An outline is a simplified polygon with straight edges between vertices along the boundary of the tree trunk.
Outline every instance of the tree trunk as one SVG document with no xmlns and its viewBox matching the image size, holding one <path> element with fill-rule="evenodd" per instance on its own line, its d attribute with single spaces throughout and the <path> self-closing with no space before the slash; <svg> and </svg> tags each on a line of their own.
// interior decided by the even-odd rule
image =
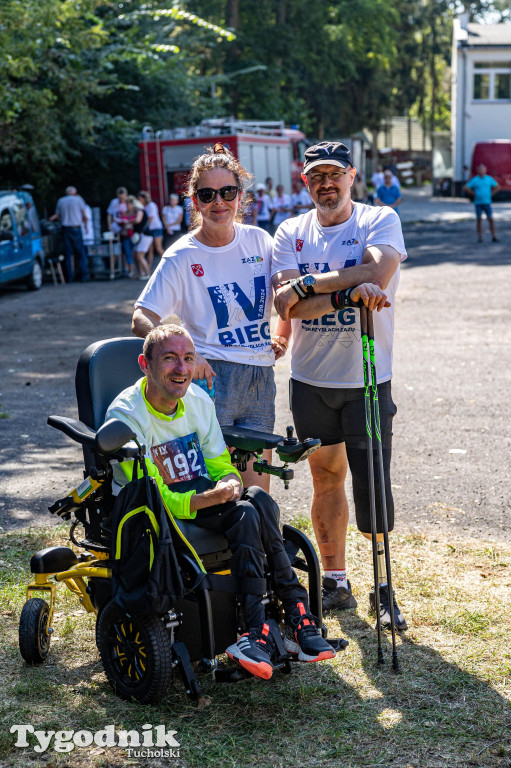
<svg viewBox="0 0 511 768">
<path fill-rule="evenodd" d="M 240 27 L 240 15 L 239 0 L 227 0 L 225 16 L 226 20 L 226 25 L 231 28 L 237 33 Z M 228 45 L 226 56 L 226 65 L 225 72 L 235 71 L 240 60 L 241 54 L 237 39 Z M 230 98 L 230 112 L 234 117 L 238 117 L 238 110 L 239 94 L 234 79 L 229 82 L 228 86 Z"/>
<path fill-rule="evenodd" d="M 432 22 L 432 45 L 430 61 L 431 96 L 430 134 L 431 152 L 433 152 L 435 140 L 435 116 L 436 112 L 437 90 L 436 59 L 436 24 L 434 16 Z"/>
<path fill-rule="evenodd" d="M 277 4 L 276 17 L 276 21 L 278 25 L 285 24 L 286 22 L 286 4 L 287 0 L 278 0 Z"/>
<path fill-rule="evenodd" d="M 227 0 L 226 11 L 226 23 L 227 27 L 233 28 L 235 30 L 239 30 L 239 0 Z"/>
</svg>

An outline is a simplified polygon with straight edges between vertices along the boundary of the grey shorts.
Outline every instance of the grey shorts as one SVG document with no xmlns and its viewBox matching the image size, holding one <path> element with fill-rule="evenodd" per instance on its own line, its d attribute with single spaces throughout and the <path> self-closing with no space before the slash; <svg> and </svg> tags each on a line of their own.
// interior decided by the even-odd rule
<svg viewBox="0 0 511 768">
<path fill-rule="evenodd" d="M 208 362 L 216 373 L 215 382 L 215 405 L 217 416 L 221 426 L 241 426 L 267 432 L 273 432 L 275 417 L 275 401 L 276 389 L 273 366 L 261 366 L 242 364 L 225 361 L 208 359 Z"/>
</svg>

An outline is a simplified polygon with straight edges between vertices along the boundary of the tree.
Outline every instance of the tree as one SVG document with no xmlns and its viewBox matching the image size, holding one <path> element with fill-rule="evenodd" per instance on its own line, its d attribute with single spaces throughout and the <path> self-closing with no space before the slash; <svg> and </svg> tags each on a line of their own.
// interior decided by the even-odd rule
<svg viewBox="0 0 511 768">
<path fill-rule="evenodd" d="M 0 166 L 4 179 L 12 183 L 34 179 L 45 192 L 48 188 L 48 179 L 54 167 L 73 151 L 68 138 L 69 133 L 85 134 L 92 129 L 93 118 L 88 105 L 89 98 L 101 91 L 101 83 L 93 67 L 94 55 L 106 39 L 93 14 L 96 0 L 41 0 L 37 3 L 25 3 L 21 0 L 5 0 L 2 7 L 2 24 L 0 28 L 0 48 L 3 54 L 0 60 Z"/>
<path fill-rule="evenodd" d="M 41 0 L 37 3 L 26 3 L 21 0 L 3 0 L 0 44 L 3 54 L 0 61 L 0 167 L 4 184 L 13 185 L 28 181 L 34 183 L 40 196 L 57 196 L 67 183 L 80 184 L 80 189 L 102 203 L 111 192 L 105 189 L 104 178 L 115 179 L 114 185 L 130 174 L 136 187 L 137 140 L 142 125 L 147 123 L 175 125 L 182 121 L 198 119 L 200 112 L 197 82 L 199 78 L 195 40 L 201 38 L 203 46 L 213 48 L 231 39 L 232 33 L 198 17 L 173 3 L 145 3 L 140 0 L 103 1 L 99 0 Z"/>
</svg>

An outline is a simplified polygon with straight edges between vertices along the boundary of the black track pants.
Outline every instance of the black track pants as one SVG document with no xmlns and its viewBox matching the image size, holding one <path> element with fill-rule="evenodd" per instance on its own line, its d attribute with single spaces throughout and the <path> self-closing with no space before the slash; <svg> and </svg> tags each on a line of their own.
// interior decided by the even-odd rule
<svg viewBox="0 0 511 768">
<path fill-rule="evenodd" d="M 226 536 L 232 553 L 231 564 L 231 573 L 240 578 L 264 578 L 264 562 L 266 557 L 275 581 L 277 595 L 282 602 L 287 618 L 299 614 L 297 603 L 302 601 L 308 611 L 308 597 L 306 589 L 302 586 L 292 568 L 284 546 L 278 523 L 279 510 L 273 499 L 260 488 L 253 486 L 245 490 L 240 501 L 227 503 L 200 510 L 193 522 L 203 528 L 222 533 Z M 265 610 L 261 602 L 262 595 L 242 594 L 240 598 L 242 603 L 247 627 L 259 626 L 263 624 L 265 619 Z"/>
</svg>

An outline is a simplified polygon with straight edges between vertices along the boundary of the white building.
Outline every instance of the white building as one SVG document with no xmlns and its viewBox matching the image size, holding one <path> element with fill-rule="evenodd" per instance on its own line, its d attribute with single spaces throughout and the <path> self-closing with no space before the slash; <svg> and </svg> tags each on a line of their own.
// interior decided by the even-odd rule
<svg viewBox="0 0 511 768">
<path fill-rule="evenodd" d="M 480 25 L 468 23 L 468 14 L 463 14 L 455 20 L 453 30 L 451 123 L 452 141 L 454 194 L 459 194 L 467 173 L 464 168 L 470 168 L 472 149 L 475 142 L 499 139 L 511 139 L 511 24 Z"/>
</svg>

